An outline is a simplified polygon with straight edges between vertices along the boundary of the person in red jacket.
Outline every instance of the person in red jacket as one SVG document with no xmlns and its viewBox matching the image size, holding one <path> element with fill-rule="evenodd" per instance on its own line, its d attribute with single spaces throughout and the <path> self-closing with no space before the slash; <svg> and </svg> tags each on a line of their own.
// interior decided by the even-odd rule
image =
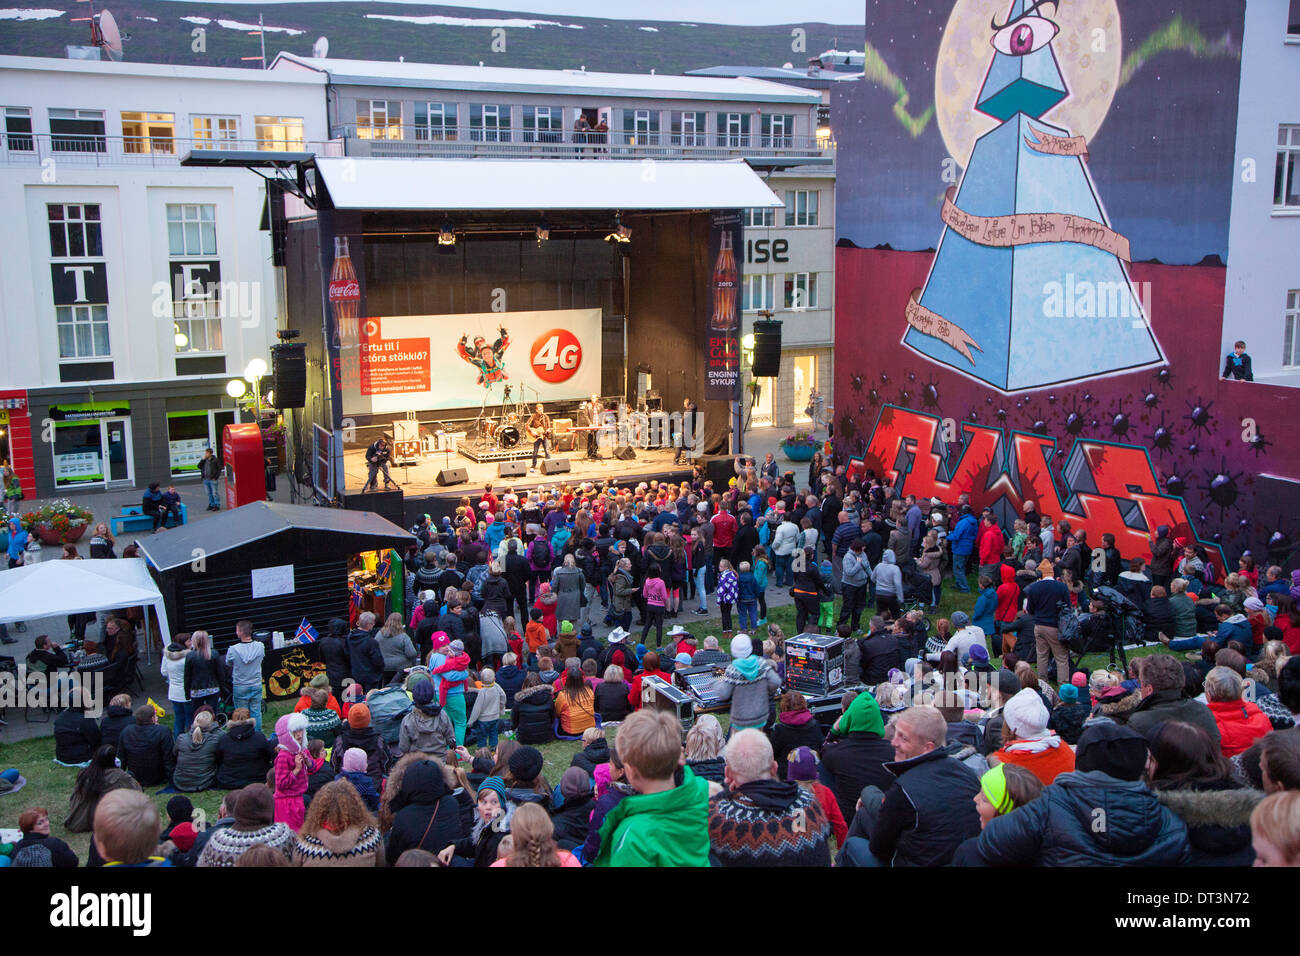
<svg viewBox="0 0 1300 956">
<path fill-rule="evenodd" d="M 1014 650 L 1016 636 L 1012 629 L 1020 604 L 1021 590 L 1015 579 L 1015 571 L 1010 565 L 1003 564 L 999 567 L 1001 582 L 996 590 L 997 603 L 994 616 L 997 633 L 1002 634 L 1002 653 L 1006 654 Z"/>
<path fill-rule="evenodd" d="M 647 677 L 658 677 L 670 684 L 672 683 L 671 675 L 659 669 L 660 660 L 657 652 L 651 651 L 646 653 L 642 661 L 643 669 L 633 678 L 628 696 L 629 705 L 635 710 L 639 710 L 642 705 L 642 678 Z"/>
<path fill-rule="evenodd" d="M 977 538 L 977 547 L 979 558 L 979 574 L 988 576 L 992 579 L 998 579 L 997 567 L 1001 562 L 1005 539 L 995 517 L 991 514 L 986 514 Z"/>
<path fill-rule="evenodd" d="M 715 571 L 719 560 L 731 558 L 731 550 L 738 526 L 737 520 L 724 506 L 712 518 L 710 522 L 713 527 L 713 558 Z"/>
<path fill-rule="evenodd" d="M 1204 681 L 1206 701 L 1213 715 L 1221 735 L 1221 751 L 1224 757 L 1230 758 L 1248 749 L 1255 740 L 1270 733 L 1273 729 L 1270 720 L 1256 704 L 1242 700 L 1243 681 L 1240 675 L 1230 668 L 1219 666 L 1210 670 Z"/>
<path fill-rule="evenodd" d="M 812 790 L 830 823 L 837 846 L 843 846 L 847 835 L 847 826 L 833 791 L 828 787 L 817 780 L 818 768 L 818 758 L 816 752 L 807 746 L 800 746 L 794 751 L 787 764 L 787 780 L 805 788 Z"/>
</svg>

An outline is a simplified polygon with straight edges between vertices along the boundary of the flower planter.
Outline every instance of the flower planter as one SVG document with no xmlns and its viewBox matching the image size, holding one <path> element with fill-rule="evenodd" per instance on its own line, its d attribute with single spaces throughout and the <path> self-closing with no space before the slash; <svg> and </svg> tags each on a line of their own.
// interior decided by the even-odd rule
<svg viewBox="0 0 1300 956">
<path fill-rule="evenodd" d="M 49 526 L 39 525 L 34 529 L 37 537 L 44 545 L 58 545 L 77 542 L 83 535 L 89 525 L 83 524 L 71 527 L 62 535 Z"/>
<path fill-rule="evenodd" d="M 816 449 L 816 445 L 788 445 L 782 442 L 781 449 L 783 454 L 788 460 L 798 462 L 806 462 L 811 461 L 815 453 Z"/>
</svg>

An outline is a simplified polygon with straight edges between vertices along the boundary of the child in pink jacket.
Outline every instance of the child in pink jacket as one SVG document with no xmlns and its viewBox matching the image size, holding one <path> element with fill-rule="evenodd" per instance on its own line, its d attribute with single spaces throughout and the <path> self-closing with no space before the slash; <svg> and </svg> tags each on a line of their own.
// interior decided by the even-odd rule
<svg viewBox="0 0 1300 956">
<path fill-rule="evenodd" d="M 300 829 L 305 819 L 305 804 L 303 799 L 309 784 L 309 758 L 306 739 L 307 719 L 302 713 L 295 713 L 281 716 L 276 724 L 275 733 L 279 745 L 274 763 L 275 789 L 275 822 L 282 822 L 295 831 Z"/>
</svg>

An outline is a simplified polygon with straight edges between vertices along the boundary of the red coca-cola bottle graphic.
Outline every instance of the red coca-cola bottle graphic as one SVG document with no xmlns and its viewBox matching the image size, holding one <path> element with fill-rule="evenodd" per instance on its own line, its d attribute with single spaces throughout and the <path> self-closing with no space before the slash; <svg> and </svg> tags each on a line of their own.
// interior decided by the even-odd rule
<svg viewBox="0 0 1300 956">
<path fill-rule="evenodd" d="M 721 242 L 713 276 L 713 309 L 711 328 L 717 331 L 735 331 L 738 327 L 736 312 L 738 285 L 738 272 L 732 247 L 731 231 L 724 231 L 721 236 Z"/>
<path fill-rule="evenodd" d="M 330 276 L 328 295 L 334 319 L 333 346 L 337 348 L 346 342 L 352 345 L 357 345 L 360 295 L 359 283 L 350 256 L 347 236 L 335 237 L 335 256 Z"/>
</svg>

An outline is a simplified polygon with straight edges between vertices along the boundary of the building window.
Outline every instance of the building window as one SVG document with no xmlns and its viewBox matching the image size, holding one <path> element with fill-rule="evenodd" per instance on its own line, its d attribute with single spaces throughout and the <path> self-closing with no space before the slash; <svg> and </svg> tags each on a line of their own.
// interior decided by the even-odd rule
<svg viewBox="0 0 1300 956">
<path fill-rule="evenodd" d="M 1274 208 L 1279 209 L 1289 209 L 1300 208 L 1300 157 L 1300 125 L 1278 126 L 1278 150 L 1276 159 Z"/>
<path fill-rule="evenodd" d="M 818 218 L 819 192 L 815 190 L 786 190 L 785 195 L 785 226 L 818 226 Z"/>
<path fill-rule="evenodd" d="M 133 112 L 124 110 L 121 114 L 123 134 L 123 148 L 125 153 L 163 153 L 170 154 L 174 152 L 175 123 L 174 113 Z"/>
<path fill-rule="evenodd" d="M 717 145 L 729 148 L 744 148 L 749 146 L 750 120 L 750 114 L 737 113 L 718 113 Z"/>
<path fill-rule="evenodd" d="M 793 144 L 794 118 L 793 114 L 764 114 L 761 118 L 761 146 L 767 148 L 790 148 Z"/>
<path fill-rule="evenodd" d="M 1290 0 L 1288 18 L 1287 32 L 1288 36 L 1300 39 L 1300 0 Z"/>
<path fill-rule="evenodd" d="M 675 111 L 670 114 L 671 131 L 671 145 L 693 147 L 706 145 L 706 116 L 705 112 L 681 111 Z"/>
<path fill-rule="evenodd" d="M 817 294 L 816 273 L 802 273 L 785 274 L 784 285 L 784 309 L 792 311 L 800 311 L 817 308 Z"/>
<path fill-rule="evenodd" d="M 523 111 L 524 142 L 559 143 L 563 141 L 563 109 L 559 107 L 547 107 L 525 106 Z"/>
<path fill-rule="evenodd" d="M 622 126 L 624 137 L 624 143 L 628 145 L 650 145 L 657 144 L 660 130 L 660 115 L 658 111 L 641 109 L 624 109 Z"/>
<path fill-rule="evenodd" d="M 32 151 L 34 147 L 32 120 L 30 108 L 22 107 L 4 107 L 6 143 L 7 149 L 14 151 Z"/>
<path fill-rule="evenodd" d="M 511 141 L 510 106 L 506 104 L 470 104 L 470 119 L 471 139 L 475 141 L 488 142 L 507 142 Z"/>
<path fill-rule="evenodd" d="M 210 204 L 167 204 L 169 256 L 208 256 L 216 254 L 215 206 Z"/>
<path fill-rule="evenodd" d="M 358 139 L 381 139 L 398 140 L 403 139 L 401 121 L 401 102 L 384 100 L 358 100 L 357 104 L 356 121 Z"/>
<path fill-rule="evenodd" d="M 1290 290 L 1287 295 L 1284 331 L 1283 355 L 1282 364 L 1286 367 L 1295 367 L 1300 366 L 1300 290 Z"/>
<path fill-rule="evenodd" d="M 258 149 L 266 151 L 301 151 L 304 147 L 304 120 L 300 117 L 276 116 L 255 116 L 255 133 Z"/>
<path fill-rule="evenodd" d="M 103 257 L 100 210 L 99 204 L 49 204 L 47 208 L 52 258 L 65 258 Z"/>
<path fill-rule="evenodd" d="M 415 136 L 417 140 L 430 141 L 454 141 L 457 137 L 457 108 L 455 103 L 429 102 L 415 103 Z"/>
<path fill-rule="evenodd" d="M 60 359 L 78 359 L 110 356 L 109 343 L 107 304 L 87 304 L 80 305 L 56 306 L 56 318 L 58 331 Z"/>
<path fill-rule="evenodd" d="M 775 277 L 771 275 L 752 274 L 744 276 L 743 299 L 743 311 L 773 310 L 774 306 L 774 283 Z"/>
<path fill-rule="evenodd" d="M 771 207 L 762 208 L 746 208 L 741 211 L 742 225 L 747 228 L 775 227 L 775 209 Z"/>
<path fill-rule="evenodd" d="M 52 152 L 106 152 L 106 141 L 104 111 L 99 110 L 50 108 L 49 113 Z"/>
<path fill-rule="evenodd" d="M 237 149 L 239 138 L 239 117 L 233 116 L 204 115 L 206 116 L 192 116 L 192 137 L 196 146 L 209 149 Z"/>
</svg>

